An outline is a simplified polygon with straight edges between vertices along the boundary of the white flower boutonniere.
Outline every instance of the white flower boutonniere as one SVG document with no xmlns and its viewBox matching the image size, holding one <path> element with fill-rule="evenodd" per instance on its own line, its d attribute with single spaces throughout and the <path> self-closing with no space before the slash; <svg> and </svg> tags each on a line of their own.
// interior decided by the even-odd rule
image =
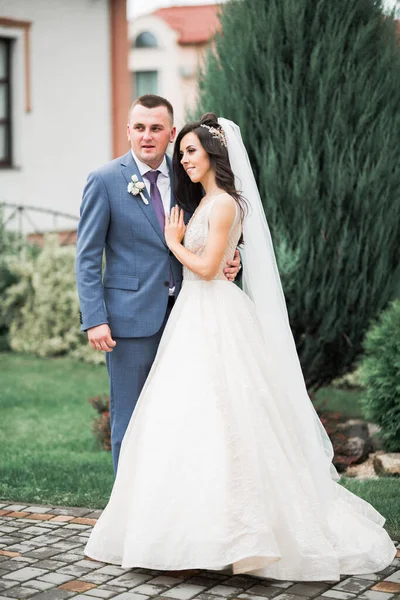
<svg viewBox="0 0 400 600">
<path fill-rule="evenodd" d="M 138 181 L 138 177 L 136 175 L 132 175 L 131 179 L 132 181 L 128 183 L 127 191 L 134 196 L 140 194 L 140 196 L 145 205 L 149 205 L 149 202 L 145 196 L 142 191 L 146 185 L 142 182 Z"/>
</svg>

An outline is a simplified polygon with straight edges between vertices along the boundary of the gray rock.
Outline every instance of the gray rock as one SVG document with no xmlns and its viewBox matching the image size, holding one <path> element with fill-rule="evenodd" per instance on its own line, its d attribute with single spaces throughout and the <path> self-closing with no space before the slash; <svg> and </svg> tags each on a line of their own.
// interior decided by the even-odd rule
<svg viewBox="0 0 400 600">
<path fill-rule="evenodd" d="M 400 476 L 400 453 L 389 453 L 385 454 L 379 454 L 374 457 L 374 463 L 373 461 L 375 471 L 378 475 L 385 476 Z"/>
</svg>

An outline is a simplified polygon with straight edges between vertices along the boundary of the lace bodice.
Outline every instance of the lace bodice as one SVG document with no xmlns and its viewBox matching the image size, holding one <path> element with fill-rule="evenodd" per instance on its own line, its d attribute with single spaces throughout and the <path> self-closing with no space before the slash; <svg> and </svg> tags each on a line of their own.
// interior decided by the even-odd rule
<svg viewBox="0 0 400 600">
<path fill-rule="evenodd" d="M 203 256 L 208 236 L 210 215 L 216 199 L 223 194 L 219 194 L 210 198 L 208 202 L 198 207 L 188 223 L 184 239 L 184 246 L 191 252 L 199 256 Z M 240 210 L 236 204 L 236 213 L 234 221 L 231 228 L 223 258 L 214 280 L 223 280 L 227 281 L 223 269 L 227 266 L 227 262 L 233 258 L 241 233 L 242 226 L 240 216 Z M 183 274 L 184 280 L 201 280 L 201 277 L 186 267 L 183 267 Z"/>
</svg>

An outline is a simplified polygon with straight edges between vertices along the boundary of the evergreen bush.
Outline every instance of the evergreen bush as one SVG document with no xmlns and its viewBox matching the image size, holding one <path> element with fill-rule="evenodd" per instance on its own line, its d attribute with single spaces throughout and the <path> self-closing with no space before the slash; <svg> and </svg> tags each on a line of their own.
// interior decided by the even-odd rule
<svg viewBox="0 0 400 600">
<path fill-rule="evenodd" d="M 400 452 L 400 300 L 395 300 L 367 333 L 364 344 L 365 350 L 365 356 L 361 365 L 361 378 L 365 388 L 361 400 L 361 405 L 366 418 L 379 425 L 382 429 L 379 435 L 386 450 L 394 452 Z"/>
<path fill-rule="evenodd" d="M 293 332 L 308 388 L 317 389 L 350 371 L 362 349 L 362 341 L 369 324 L 393 298 L 400 267 L 400 163 L 398 156 L 400 133 L 400 49 L 396 42 L 395 26 L 392 18 L 384 15 L 380 0 L 231 0 L 221 9 L 222 30 L 208 56 L 200 79 L 198 114 L 211 111 L 239 123 L 265 207 L 280 268 Z M 296 258 L 295 267 L 286 276 L 284 259 L 288 254 Z"/>
<path fill-rule="evenodd" d="M 95 352 L 89 347 L 86 335 L 80 332 L 79 317 L 79 303 L 76 290 L 74 265 L 76 248 L 60 246 L 56 236 L 48 236 L 42 250 L 37 256 L 31 255 L 25 250 L 10 262 L 13 274 L 18 281 L 6 291 L 5 310 L 13 316 L 10 324 L 9 339 L 11 349 L 18 352 L 35 354 L 44 357 L 67 354 L 87 362 L 104 362 L 103 353 Z"/>
</svg>

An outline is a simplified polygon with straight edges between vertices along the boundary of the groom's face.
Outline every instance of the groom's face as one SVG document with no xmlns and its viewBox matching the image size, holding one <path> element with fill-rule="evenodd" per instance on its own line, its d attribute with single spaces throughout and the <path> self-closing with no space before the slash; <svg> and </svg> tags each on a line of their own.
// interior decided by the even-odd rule
<svg viewBox="0 0 400 600">
<path fill-rule="evenodd" d="M 152 108 L 147 108 L 139 104 L 132 109 L 130 116 L 130 121 L 127 128 L 127 134 L 133 151 L 135 155 L 152 169 L 158 168 L 163 160 L 168 144 L 174 140 L 176 130 L 171 121 L 167 108 L 163 106 Z"/>
</svg>

